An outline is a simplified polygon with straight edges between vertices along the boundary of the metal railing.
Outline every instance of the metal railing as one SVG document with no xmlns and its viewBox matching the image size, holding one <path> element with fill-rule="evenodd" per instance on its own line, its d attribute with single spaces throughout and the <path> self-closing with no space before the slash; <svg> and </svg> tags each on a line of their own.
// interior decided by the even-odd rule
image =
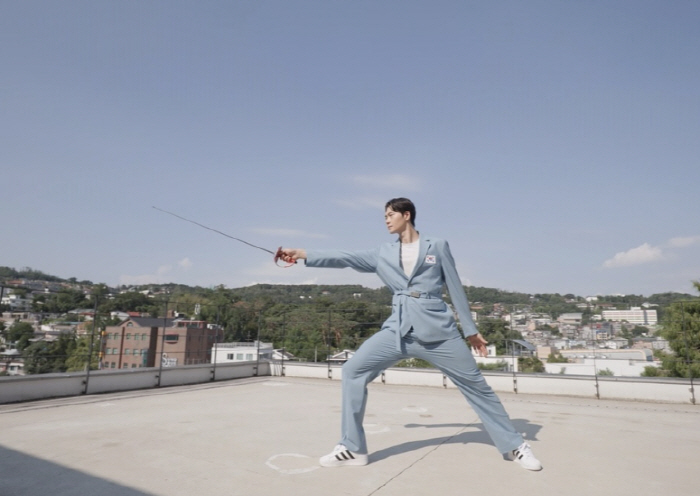
<svg viewBox="0 0 700 496">
<path fill-rule="evenodd" d="M 332 377 L 332 365 L 342 364 L 370 336 L 379 329 L 388 312 L 371 321 L 348 320 L 348 316 L 356 317 L 357 311 L 334 308 L 319 310 L 307 306 L 289 307 L 285 312 L 257 311 L 254 317 L 255 328 L 250 328 L 251 318 L 247 319 L 248 328 L 235 330 L 231 320 L 226 323 L 230 328 L 217 322 L 222 311 L 211 312 L 215 317 L 213 339 L 203 345 L 194 345 L 183 351 L 168 351 L 167 332 L 167 318 L 158 330 L 157 341 L 160 345 L 138 350 L 140 360 L 133 360 L 134 350 L 129 351 L 129 360 L 124 360 L 126 349 L 106 349 L 103 329 L 98 328 L 83 336 L 70 335 L 52 342 L 26 349 L 18 354 L 5 354 L 0 357 L 0 374 L 7 375 L 76 372 L 85 372 L 88 382 L 91 370 L 119 370 L 144 368 L 150 363 L 161 371 L 166 368 L 210 364 L 215 368 L 217 364 L 269 360 L 278 360 L 284 373 L 284 362 L 321 363 L 326 365 L 328 377 Z M 681 324 L 688 353 L 684 356 L 666 355 L 663 360 L 639 361 L 609 357 L 613 352 L 599 349 L 581 350 L 582 354 L 590 357 L 576 358 L 566 363 L 546 363 L 516 349 L 511 339 L 504 338 L 499 342 L 490 343 L 511 352 L 489 360 L 502 364 L 502 370 L 512 374 L 514 390 L 518 391 L 518 376 L 525 374 L 588 376 L 593 379 L 599 392 L 599 379 L 610 377 L 632 378 L 662 376 L 666 370 L 683 370 L 687 373 L 676 378 L 688 380 L 693 404 L 695 396 L 694 388 L 700 363 L 692 359 L 690 348 L 695 339 L 689 329 L 698 327 L 697 319 L 683 312 Z M 427 363 L 404 361 L 396 366 L 409 368 L 430 367 Z M 70 354 L 52 351 L 62 339 L 67 342 Z M 171 302 L 166 300 L 163 304 L 165 315 Z M 97 316 L 97 300 L 94 311 Z"/>
</svg>

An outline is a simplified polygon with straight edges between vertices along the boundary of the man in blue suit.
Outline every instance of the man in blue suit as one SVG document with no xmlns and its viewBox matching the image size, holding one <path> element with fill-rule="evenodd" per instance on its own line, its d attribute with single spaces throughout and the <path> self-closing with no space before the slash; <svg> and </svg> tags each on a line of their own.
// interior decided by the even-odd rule
<svg viewBox="0 0 700 496">
<path fill-rule="evenodd" d="M 280 249 L 276 255 L 288 263 L 304 258 L 307 267 L 352 268 L 361 272 L 375 272 L 393 292 L 392 313 L 380 330 L 366 341 L 342 368 L 342 436 L 340 442 L 332 452 L 319 460 L 323 467 L 368 464 L 366 436 L 362 425 L 367 401 L 367 385 L 384 370 L 402 359 L 413 357 L 429 361 L 452 380 L 481 419 L 486 430 L 499 450 L 528 470 L 541 470 L 542 466 L 532 453 L 531 448 L 514 428 L 499 399 L 484 379 L 471 352 L 460 335 L 454 313 L 442 298 L 443 285 L 447 287 L 467 342 L 482 355 L 486 354 L 486 343 L 474 324 L 466 295 L 447 242 L 442 239 L 421 235 L 415 228 L 416 211 L 412 202 L 404 197 L 388 201 L 385 208 L 385 221 L 390 234 L 398 234 L 398 240 L 367 251 Z"/>
</svg>

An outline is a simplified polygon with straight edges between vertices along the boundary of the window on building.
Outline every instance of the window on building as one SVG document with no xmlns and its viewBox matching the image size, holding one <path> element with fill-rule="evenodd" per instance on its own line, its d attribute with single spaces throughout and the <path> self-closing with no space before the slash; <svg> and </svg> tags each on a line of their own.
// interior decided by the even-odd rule
<svg viewBox="0 0 700 496">
<path fill-rule="evenodd" d="M 124 350 L 124 355 L 130 355 L 130 352 L 131 350 L 127 348 L 127 349 Z"/>
<path fill-rule="evenodd" d="M 127 333 L 126 336 L 126 340 L 130 340 L 131 338 L 131 333 Z"/>
<path fill-rule="evenodd" d="M 241 353 L 237 353 L 236 356 L 236 360 L 241 360 L 241 362 L 244 358 L 244 355 Z"/>
<path fill-rule="evenodd" d="M 179 335 L 177 334 L 166 334 L 165 337 L 165 342 L 170 344 L 175 343 L 177 343 L 179 339 Z"/>
<path fill-rule="evenodd" d="M 247 355 L 246 353 L 246 361 L 252 361 L 253 359 L 253 354 L 248 353 Z"/>
<path fill-rule="evenodd" d="M 230 353 L 228 354 L 227 355 L 227 360 L 234 360 L 234 354 Z"/>
<path fill-rule="evenodd" d="M 140 338 L 140 334 L 134 334 L 134 340 L 139 340 Z"/>
<path fill-rule="evenodd" d="M 141 333 L 141 338 L 142 340 L 146 340 L 147 338 L 147 334 L 143 333 L 142 335 Z"/>
</svg>

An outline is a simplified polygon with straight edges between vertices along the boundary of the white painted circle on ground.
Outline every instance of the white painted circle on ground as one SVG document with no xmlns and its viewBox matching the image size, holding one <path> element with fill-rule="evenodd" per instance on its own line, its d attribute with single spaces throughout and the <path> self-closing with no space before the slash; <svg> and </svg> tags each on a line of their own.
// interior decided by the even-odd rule
<svg viewBox="0 0 700 496">
<path fill-rule="evenodd" d="M 310 457 L 305 455 L 293 453 L 273 455 L 266 461 L 266 465 L 274 470 L 286 475 L 292 475 L 310 472 L 321 467 L 315 463 L 312 467 L 308 465 Z"/>
<path fill-rule="evenodd" d="M 376 434 L 390 431 L 390 427 L 380 424 L 369 424 L 365 423 L 364 425 L 365 431 L 368 434 Z"/>
</svg>

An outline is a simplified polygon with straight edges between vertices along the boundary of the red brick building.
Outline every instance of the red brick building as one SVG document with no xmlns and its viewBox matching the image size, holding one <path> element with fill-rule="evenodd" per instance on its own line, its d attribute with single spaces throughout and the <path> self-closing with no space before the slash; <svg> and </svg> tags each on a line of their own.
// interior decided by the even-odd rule
<svg viewBox="0 0 700 496">
<path fill-rule="evenodd" d="M 116 326 L 107 326 L 103 342 L 102 368 L 121 369 L 160 366 L 161 360 L 164 366 L 174 366 L 209 363 L 211 359 L 211 351 L 218 332 L 205 322 L 169 318 L 131 317 Z"/>
</svg>

